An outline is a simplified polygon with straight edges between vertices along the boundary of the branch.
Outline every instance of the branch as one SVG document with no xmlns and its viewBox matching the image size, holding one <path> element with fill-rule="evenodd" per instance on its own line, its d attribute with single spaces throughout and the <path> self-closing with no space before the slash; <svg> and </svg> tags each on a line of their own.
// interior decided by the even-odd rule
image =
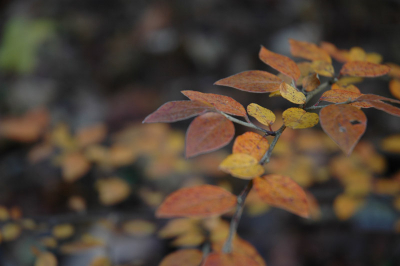
<svg viewBox="0 0 400 266">
<path fill-rule="evenodd" d="M 335 105 L 346 104 L 352 103 L 355 101 L 350 99 L 344 102 L 338 103 L 329 104 L 327 105 L 315 106 L 311 106 L 304 109 L 306 110 L 312 110 L 321 109 L 331 105 Z"/>
<path fill-rule="evenodd" d="M 257 126 L 250 122 L 246 122 L 243 121 L 233 117 L 225 113 L 221 112 L 219 112 L 223 115 L 228 119 L 233 122 L 237 123 L 241 125 L 255 129 L 263 132 L 267 135 L 271 135 L 274 136 L 275 134 L 275 132 L 274 131 L 270 131 L 263 128 Z M 249 121 L 248 118 L 246 119 Z"/>
<path fill-rule="evenodd" d="M 286 127 L 287 126 L 283 125 L 274 133 L 276 133 L 274 138 L 268 150 L 264 155 L 260 161 L 259 160 L 259 164 L 263 165 L 264 164 L 269 162 L 270 158 L 270 157 L 275 146 L 278 140 L 285 129 Z"/>
<path fill-rule="evenodd" d="M 224 253 L 228 253 L 232 252 L 232 242 L 238 226 L 241 216 L 243 212 L 245 200 L 247 196 L 251 190 L 253 185 L 253 181 L 251 180 L 250 180 L 245 188 L 237 198 L 237 204 L 235 213 L 231 221 L 228 238 L 227 239 L 224 245 L 222 250 Z"/>
<path fill-rule="evenodd" d="M 306 100 L 305 104 L 306 104 L 317 94 L 324 90 L 327 86 L 331 84 L 331 81 L 327 82 L 326 82 L 320 85 L 314 90 L 307 93 Z"/>
</svg>

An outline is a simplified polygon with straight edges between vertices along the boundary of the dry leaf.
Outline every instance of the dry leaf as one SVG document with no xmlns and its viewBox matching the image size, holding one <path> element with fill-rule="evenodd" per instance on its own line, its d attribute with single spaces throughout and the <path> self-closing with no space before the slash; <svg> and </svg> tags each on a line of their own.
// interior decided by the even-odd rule
<svg viewBox="0 0 400 266">
<path fill-rule="evenodd" d="M 197 187 L 183 188 L 178 190 L 168 196 L 157 210 L 156 216 L 160 218 L 184 217 L 203 218 L 222 214 L 231 210 L 236 204 L 236 196 L 225 190 L 219 187 L 210 185 L 195 186 Z"/>
<path fill-rule="evenodd" d="M 230 155 L 220 164 L 219 168 L 223 171 L 230 174 L 235 177 L 243 179 L 251 179 L 264 173 L 264 168 L 258 162 L 258 160 L 250 155 L 242 153 L 235 153 Z"/>
<path fill-rule="evenodd" d="M 269 144 L 267 139 L 260 135 L 256 133 L 252 132 L 246 132 L 236 138 L 233 147 L 232 153 L 240 153 L 247 154 L 255 158 L 259 161 L 264 155 L 267 151 L 269 147 Z"/>
<path fill-rule="evenodd" d="M 332 91 L 333 90 L 341 90 L 353 92 L 357 93 L 361 95 L 361 93 L 359 89 L 355 86 L 352 84 L 344 84 L 336 83 L 331 86 Z"/>
<path fill-rule="evenodd" d="M 248 92 L 259 93 L 264 93 L 273 92 L 279 90 L 279 87 L 282 82 L 282 79 L 270 73 L 263 71 L 253 70 L 255 71 L 248 71 L 242 72 L 218 81 L 213 84 L 230 87 L 244 91 Z"/>
<path fill-rule="evenodd" d="M 295 62 L 291 59 L 287 57 L 270 51 L 264 47 L 262 46 L 260 51 L 259 54 L 259 58 L 266 64 L 270 66 L 283 74 L 284 74 L 290 77 L 296 81 L 300 76 L 300 71 L 298 67 Z"/>
<path fill-rule="evenodd" d="M 389 73 L 390 69 L 391 68 L 385 65 L 384 65 L 367 62 L 355 61 L 345 63 L 340 71 L 340 75 L 344 75 L 362 77 L 375 77 L 384 75 Z"/>
<path fill-rule="evenodd" d="M 249 106 L 248 104 L 247 110 L 248 114 L 253 117 L 259 122 L 264 125 L 270 126 L 271 125 L 274 123 L 276 118 L 273 112 L 272 111 L 257 104 L 253 103 L 252 102 Z"/>
<path fill-rule="evenodd" d="M 342 63 L 344 63 L 348 61 L 349 60 L 349 56 L 347 51 L 345 50 L 339 50 L 334 44 L 327 42 L 321 42 L 320 47 L 324 50 L 332 57 L 336 60 Z"/>
<path fill-rule="evenodd" d="M 319 121 L 318 116 L 317 114 L 308 112 L 300 108 L 290 108 L 286 110 L 282 113 L 284 124 L 288 127 L 292 128 L 293 129 L 302 129 L 311 127 L 315 126 L 318 122 Z"/>
<path fill-rule="evenodd" d="M 303 78 L 302 85 L 305 90 L 305 91 L 309 92 L 314 90 L 320 85 L 320 81 L 316 73 L 309 75 Z"/>
<path fill-rule="evenodd" d="M 282 83 L 280 86 L 280 92 L 283 98 L 284 98 L 293 103 L 298 104 L 304 104 L 306 100 L 306 96 L 295 88 L 286 83 Z"/>
</svg>

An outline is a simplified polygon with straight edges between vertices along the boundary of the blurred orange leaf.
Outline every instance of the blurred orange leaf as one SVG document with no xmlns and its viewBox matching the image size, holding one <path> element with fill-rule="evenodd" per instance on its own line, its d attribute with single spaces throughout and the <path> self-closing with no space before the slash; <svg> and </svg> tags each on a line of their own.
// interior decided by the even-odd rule
<svg viewBox="0 0 400 266">
<path fill-rule="evenodd" d="M 112 264 L 109 258 L 101 256 L 97 257 L 96 257 L 91 261 L 89 266 L 111 266 Z"/>
<path fill-rule="evenodd" d="M 390 72 L 387 74 L 392 77 L 397 78 L 399 79 L 400 77 L 400 66 L 396 64 L 392 63 L 386 63 L 384 64 L 390 67 Z"/>
<path fill-rule="evenodd" d="M 252 103 L 248 105 L 247 110 L 248 114 L 253 117 L 259 122 L 264 125 L 270 126 L 271 125 L 274 123 L 276 118 L 273 112 L 272 111 L 257 104 L 253 103 Z"/>
<path fill-rule="evenodd" d="M 304 89 L 308 92 L 315 90 L 320 84 L 320 82 L 319 78 L 318 78 L 316 73 L 309 75 L 303 78 L 302 85 Z"/>
<path fill-rule="evenodd" d="M 233 153 L 240 153 L 247 154 L 255 158 L 259 161 L 264 155 L 268 149 L 269 148 L 269 144 L 267 139 L 260 135 L 256 133 L 252 132 L 246 132 L 236 138 L 233 147 Z"/>
<path fill-rule="evenodd" d="M 102 179 L 97 181 L 96 186 L 98 190 L 99 194 L 99 198 L 101 203 L 108 206 L 110 205 L 114 205 L 123 201 L 130 195 L 131 190 L 129 184 L 124 180 L 118 177 L 111 177 L 113 178 Z"/>
<path fill-rule="evenodd" d="M 400 99 L 400 80 L 396 79 L 392 79 L 389 84 L 389 89 L 391 93 L 395 98 Z"/>
<path fill-rule="evenodd" d="M 202 260 L 203 255 L 201 251 L 196 249 L 183 249 L 174 252 L 170 254 L 163 259 L 159 265 L 160 266 L 199 266 Z"/>
<path fill-rule="evenodd" d="M 304 190 L 295 182 L 291 178 L 281 175 L 273 174 L 265 175 L 261 177 L 258 177 L 253 180 L 254 184 L 254 188 L 262 200 L 271 205 L 272 206 L 278 207 L 286 210 L 303 217 L 308 218 L 310 214 L 308 203 L 307 196 Z"/>
<path fill-rule="evenodd" d="M 235 129 L 233 123 L 221 114 L 215 113 L 207 113 L 202 115 L 195 118 L 191 123 L 187 131 L 186 140 L 186 156 L 187 158 L 195 156 L 200 154 L 205 153 L 216 150 L 228 144 L 233 138 Z"/>
<path fill-rule="evenodd" d="M 320 122 L 323 129 L 327 135 L 333 139 L 338 145 L 348 156 L 352 151 L 359 140 L 365 131 L 367 122 L 367 118 L 363 112 L 355 107 L 350 105 L 345 104 L 343 105 L 331 105 L 324 108 L 320 111 Z"/>
<path fill-rule="evenodd" d="M 81 147 L 85 147 L 89 145 L 99 143 L 103 141 L 106 137 L 107 131 L 106 125 L 101 123 L 99 124 L 91 125 L 91 126 L 79 129 L 76 133 L 76 138 L 79 146 Z"/>
<path fill-rule="evenodd" d="M 261 266 L 258 262 L 244 254 L 240 253 L 233 252 L 231 253 L 227 253 L 213 252 L 207 256 L 202 266 L 256 266 Z"/>
<path fill-rule="evenodd" d="M 331 59 L 328 53 L 316 45 L 315 44 L 302 41 L 298 41 L 293 39 L 289 39 L 290 47 L 291 54 L 296 57 L 299 57 L 307 59 L 313 61 L 320 60 L 325 61 L 329 63 L 331 63 Z"/>
<path fill-rule="evenodd" d="M 318 122 L 319 121 L 318 116 L 317 114 L 308 112 L 300 108 L 290 108 L 286 110 L 285 110 L 282 115 L 284 123 L 287 127 L 289 127 L 293 129 L 302 129 L 311 127 L 315 126 Z"/>
<path fill-rule="evenodd" d="M 91 165 L 89 161 L 87 160 L 85 156 L 78 152 L 73 152 L 75 153 L 70 153 L 66 155 L 65 156 L 62 160 L 61 164 L 63 179 L 68 182 L 73 182 L 84 176 L 90 169 Z"/>
<path fill-rule="evenodd" d="M 38 256 L 35 261 L 35 266 L 57 266 L 58 264 L 57 260 L 55 255 L 49 252 L 41 252 Z"/>
<path fill-rule="evenodd" d="M 361 96 L 356 99 L 357 102 L 366 103 L 370 105 L 374 108 L 385 112 L 395 116 L 400 116 L 400 108 L 394 106 L 381 101 L 388 101 L 394 103 L 400 104 L 400 101 L 393 99 L 387 98 L 382 96 L 370 94 L 366 94 Z"/>
<path fill-rule="evenodd" d="M 205 103 L 211 104 L 213 106 L 218 110 L 232 115 L 243 116 L 247 116 L 246 110 L 244 108 L 241 104 L 232 98 L 227 96 L 209 93 L 203 93 L 196 91 L 192 91 L 188 90 L 186 91 L 182 91 L 183 94 L 193 101 L 199 101 Z"/>
<path fill-rule="evenodd" d="M 355 61 L 345 63 L 340 71 L 340 75 L 344 75 L 362 77 L 374 77 L 381 76 L 386 74 L 390 72 L 390 67 L 389 67 L 385 65 L 377 64 L 369 62 Z"/>
<path fill-rule="evenodd" d="M 259 164 L 257 159 L 250 155 L 242 153 L 235 153 L 230 155 L 220 164 L 219 168 L 223 171 L 230 174 L 235 177 L 243 179 L 251 179 L 264 173 L 264 167 Z"/>
<path fill-rule="evenodd" d="M 201 101 L 172 101 L 164 104 L 151 114 L 146 117 L 143 121 L 143 123 L 149 123 L 166 122 L 166 123 L 178 121 L 190 118 L 201 114 L 207 111 L 210 111 L 214 109 L 214 107 L 208 103 Z"/>
<path fill-rule="evenodd" d="M 213 84 L 218 85 L 230 87 L 244 91 L 256 93 L 264 93 L 273 92 L 279 90 L 279 87 L 282 82 L 282 79 L 270 73 L 263 71 L 253 70 L 255 71 L 248 71 L 242 72 L 226 78 L 219 80 Z"/>
<path fill-rule="evenodd" d="M 284 98 L 293 103 L 298 104 L 304 104 L 306 100 L 306 96 L 295 88 L 286 83 L 282 82 L 280 86 L 280 92 L 283 98 Z"/>
<path fill-rule="evenodd" d="M 156 216 L 162 218 L 183 217 L 204 218 L 225 213 L 232 209 L 236 204 L 236 196 L 225 190 L 219 187 L 210 185 L 195 186 L 197 187 L 183 188 L 178 190 L 168 196 L 157 210 Z"/>
<path fill-rule="evenodd" d="M 122 227 L 123 231 L 129 235 L 137 237 L 143 237 L 148 236 L 154 233 L 156 229 L 156 225 L 154 223 L 144 220 L 138 219 L 134 219 L 136 220 L 127 221 L 123 223 Z"/>
<path fill-rule="evenodd" d="M 332 91 L 333 90 L 343 90 L 357 93 L 361 95 L 361 93 L 359 89 L 355 86 L 352 84 L 344 84 L 336 83 L 331 86 Z"/>
<path fill-rule="evenodd" d="M 259 58 L 266 64 L 270 66 L 280 72 L 290 77 L 296 81 L 300 76 L 300 71 L 298 67 L 295 62 L 291 59 L 287 57 L 273 52 L 269 50 L 262 46 L 261 45 L 261 49 L 259 53 Z"/>
</svg>

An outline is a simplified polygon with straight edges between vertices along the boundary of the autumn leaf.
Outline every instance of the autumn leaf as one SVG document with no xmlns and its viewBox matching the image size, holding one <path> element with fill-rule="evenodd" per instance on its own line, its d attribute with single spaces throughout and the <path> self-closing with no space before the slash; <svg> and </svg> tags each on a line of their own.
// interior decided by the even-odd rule
<svg viewBox="0 0 400 266">
<path fill-rule="evenodd" d="M 270 73 L 263 71 L 253 70 L 255 71 L 248 71 L 242 72 L 226 78 L 219 80 L 213 84 L 230 87 L 237 89 L 248 92 L 259 93 L 264 93 L 273 92 L 279 90 L 279 87 L 282 82 L 282 79 Z"/>
<path fill-rule="evenodd" d="M 201 251 L 196 249 L 183 249 L 174 252 L 170 254 L 163 259 L 159 265 L 160 266 L 199 266 L 202 260 L 203 255 Z"/>
<path fill-rule="evenodd" d="M 109 206 L 117 204 L 123 201 L 128 198 L 131 192 L 130 186 L 125 180 L 118 177 L 112 177 L 105 179 L 101 179 L 96 182 L 96 187 L 99 193 L 99 199 L 102 204 Z"/>
<path fill-rule="evenodd" d="M 208 185 L 202 185 L 193 187 L 180 189 L 169 195 L 164 201 L 158 209 L 155 215 L 160 218 L 184 217 L 203 218 L 218 215 L 220 215 L 229 211 L 236 205 L 236 197 L 232 194 L 224 189 L 216 186 Z"/>
<path fill-rule="evenodd" d="M 400 153 L 400 134 L 397 134 L 389 136 L 385 138 L 384 138 L 381 144 L 381 147 L 384 151 L 394 153 Z"/>
<path fill-rule="evenodd" d="M 216 150 L 228 144 L 232 140 L 235 131 L 233 123 L 221 114 L 215 113 L 207 113 L 202 115 L 195 118 L 189 126 L 187 131 L 186 138 L 186 157 L 189 158 L 201 154 Z"/>
<path fill-rule="evenodd" d="M 386 74 L 390 72 L 390 67 L 384 65 L 372 63 L 370 62 L 352 61 L 347 63 L 343 65 L 342 69 L 340 70 L 340 74 L 343 75 L 362 77 L 374 77 L 381 76 Z"/>
<path fill-rule="evenodd" d="M 320 101 L 325 101 L 335 103 L 341 103 L 351 100 L 349 101 L 353 101 L 355 100 L 363 94 L 351 91 L 338 89 L 333 89 L 335 90 L 331 90 L 324 92 L 320 99 Z M 355 102 L 353 103 L 349 103 L 350 105 L 362 108 L 368 108 L 372 106 L 366 102 Z"/>
<path fill-rule="evenodd" d="M 341 50 L 337 48 L 334 44 L 327 42 L 321 42 L 320 47 L 324 50 L 332 57 L 339 62 L 344 63 L 348 61 L 349 59 L 348 52 L 345 50 Z"/>
<path fill-rule="evenodd" d="M 290 77 L 296 81 L 300 76 L 300 70 L 296 64 L 293 60 L 287 57 L 273 52 L 269 50 L 262 46 L 261 45 L 261 49 L 259 53 L 259 58 L 266 64 L 270 66 L 280 72 Z"/>
<path fill-rule="evenodd" d="M 333 90 L 343 90 L 353 92 L 355 92 L 361 95 L 361 93 L 360 91 L 357 87 L 352 84 L 340 84 L 336 83 L 331 86 L 332 91 Z"/>
<path fill-rule="evenodd" d="M 35 266 L 57 266 L 58 264 L 56 256 L 50 252 L 41 252 L 38 256 L 35 261 Z"/>
<path fill-rule="evenodd" d="M 313 70 L 311 68 L 311 62 L 303 61 L 305 62 L 301 62 L 297 63 L 298 68 L 299 67 L 301 74 L 300 78 L 297 80 L 296 85 L 298 86 L 302 85 L 302 82 L 304 78 L 312 74 L 313 74 Z M 289 84 L 292 82 L 285 82 Z"/>
<path fill-rule="evenodd" d="M 333 77 L 334 73 L 334 69 L 331 63 L 326 61 L 320 60 L 316 60 L 311 63 L 311 69 L 316 73 L 322 76 L 331 77 Z"/>
<path fill-rule="evenodd" d="M 265 202 L 273 206 L 281 208 L 305 218 L 309 218 L 309 208 L 308 203 L 307 196 L 304 190 L 295 182 L 291 178 L 281 175 L 273 174 L 255 178 L 253 181 L 254 183 L 253 187 L 256 191 L 260 198 Z"/>
<path fill-rule="evenodd" d="M 149 115 L 144 119 L 143 123 L 149 123 L 166 122 L 166 123 L 179 121 L 193 117 L 214 109 L 210 104 L 204 102 L 196 101 L 172 101 L 164 104 L 156 110 L 156 111 Z"/>
<path fill-rule="evenodd" d="M 376 63 L 374 64 L 379 64 L 383 61 L 383 57 L 380 54 L 376 53 L 367 53 L 365 61 L 366 60 L 367 62 Z"/>
<path fill-rule="evenodd" d="M 306 100 L 306 96 L 295 88 L 286 83 L 282 83 L 280 86 L 280 90 L 282 97 L 293 103 L 298 104 L 304 104 Z"/>
<path fill-rule="evenodd" d="M 367 56 L 365 51 L 360 47 L 352 47 L 349 52 L 349 61 L 365 61 Z"/>
<path fill-rule="evenodd" d="M 259 122 L 264 125 L 269 126 L 273 124 L 274 123 L 276 118 L 273 112 L 272 111 L 257 104 L 253 103 L 252 102 L 249 106 L 248 104 L 247 110 L 248 114 L 253 117 Z"/>
<path fill-rule="evenodd" d="M 333 139 L 344 152 L 348 155 L 350 155 L 355 146 L 365 131 L 367 122 L 367 119 L 365 115 L 362 111 L 351 105 L 344 104 L 342 105 L 331 105 L 324 108 L 320 111 L 320 122 L 323 129 L 327 135 Z"/>
<path fill-rule="evenodd" d="M 395 116 L 400 116 L 400 108 L 394 106 L 386 103 L 382 101 L 388 101 L 388 102 L 400 104 L 400 101 L 398 100 L 393 99 L 377 95 L 369 94 L 364 94 L 356 99 L 356 102 L 365 103 L 370 105 L 374 108 L 385 112 Z"/>
<path fill-rule="evenodd" d="M 364 203 L 364 199 L 360 198 L 356 198 L 349 195 L 343 194 L 336 197 L 333 204 L 333 207 L 337 217 L 341 220 L 346 220 L 350 218 Z"/>
<path fill-rule="evenodd" d="M 67 182 L 73 182 L 83 177 L 90 169 L 91 165 L 84 155 L 78 152 L 73 152 L 75 153 L 70 153 L 66 155 L 62 158 L 61 165 L 63 179 Z"/>
<path fill-rule="evenodd" d="M 173 240 L 171 244 L 172 246 L 183 247 L 193 247 L 201 245 L 205 240 L 205 238 L 204 233 L 200 230 L 192 230 L 178 236 L 177 237 L 177 238 Z"/>
<path fill-rule="evenodd" d="M 244 108 L 241 104 L 230 97 L 222 95 L 215 94 L 209 93 L 203 93 L 196 91 L 192 91 L 186 90 L 188 91 L 182 91 L 183 94 L 193 101 L 199 101 L 205 103 L 211 104 L 213 106 L 218 110 L 230 114 L 240 116 L 247 116 L 246 112 Z"/>
<path fill-rule="evenodd" d="M 392 79 L 389 84 L 389 89 L 391 93 L 395 98 L 400 99 L 400 81 L 396 79 Z"/>
<path fill-rule="evenodd" d="M 242 135 L 238 136 L 235 140 L 233 147 L 233 153 L 240 153 L 247 154 L 255 158 L 259 161 L 264 155 L 268 149 L 269 148 L 269 144 L 267 139 L 260 135 L 256 133 L 252 132 L 247 132 Z"/>
<path fill-rule="evenodd" d="M 293 39 L 289 39 L 290 47 L 291 54 L 296 57 L 299 57 L 307 59 L 313 61 L 320 60 L 325 61 L 329 63 L 331 63 L 331 59 L 328 53 L 316 45 L 315 44 L 302 41 L 298 41 Z"/>
<path fill-rule="evenodd" d="M 188 232 L 198 230 L 198 224 L 197 220 L 193 219 L 185 218 L 178 218 L 180 219 L 175 219 L 171 220 L 158 232 L 158 236 L 161 238 L 170 238 L 175 237 Z"/>
<path fill-rule="evenodd" d="M 52 234 L 55 238 L 60 239 L 65 239 L 70 237 L 74 234 L 75 230 L 73 226 L 70 224 L 60 224 L 53 227 L 52 232 Z"/>
<path fill-rule="evenodd" d="M 400 65 L 399 65 L 392 63 L 386 63 L 384 64 L 390 67 L 390 72 L 387 74 L 391 77 L 395 78 L 400 79 Z"/>
<path fill-rule="evenodd" d="M 15 223 L 8 223 L 4 225 L 1 230 L 1 234 L 4 241 L 12 241 L 19 237 L 21 234 L 22 230 L 21 226 Z"/>
<path fill-rule="evenodd" d="M 362 77 L 346 76 L 344 77 L 339 78 L 339 80 L 334 84 L 341 85 L 347 85 L 359 83 L 363 81 L 364 79 Z"/>
<path fill-rule="evenodd" d="M 227 253 L 213 252 L 207 256 L 202 266 L 260 266 L 258 262 L 244 254 L 240 253 L 233 252 L 231 253 Z"/>
<path fill-rule="evenodd" d="M 91 126 L 79 129 L 76 133 L 76 139 L 79 146 L 80 147 L 86 147 L 92 144 L 100 143 L 101 142 L 106 138 L 107 132 L 107 128 L 105 124 L 100 123 L 100 124 L 91 125 Z"/>
<path fill-rule="evenodd" d="M 305 90 L 305 91 L 309 92 L 314 90 L 320 85 L 320 81 L 316 73 L 309 75 L 303 78 L 302 85 Z"/>
<path fill-rule="evenodd" d="M 292 128 L 293 129 L 302 129 L 311 127 L 315 126 L 318 122 L 319 121 L 318 116 L 317 114 L 308 112 L 300 108 L 290 108 L 286 110 L 282 113 L 284 124 L 288 127 Z"/>
<path fill-rule="evenodd" d="M 258 162 L 258 160 L 250 155 L 242 153 L 235 153 L 230 155 L 220 164 L 219 168 L 223 171 L 230 174 L 235 177 L 243 179 L 251 179 L 264 173 L 264 169 Z"/>
</svg>

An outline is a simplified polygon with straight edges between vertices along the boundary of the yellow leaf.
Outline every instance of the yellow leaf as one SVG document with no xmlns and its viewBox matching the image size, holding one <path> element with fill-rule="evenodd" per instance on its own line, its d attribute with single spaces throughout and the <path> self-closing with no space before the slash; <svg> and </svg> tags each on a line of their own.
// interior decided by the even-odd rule
<svg viewBox="0 0 400 266">
<path fill-rule="evenodd" d="M 53 237 L 49 236 L 47 237 L 43 237 L 40 241 L 40 243 L 44 246 L 49 248 L 53 248 L 57 247 L 57 240 Z"/>
<path fill-rule="evenodd" d="M 3 226 L 1 231 L 4 241 L 11 241 L 16 239 L 21 233 L 21 228 L 18 224 L 12 223 L 10 223 Z"/>
<path fill-rule="evenodd" d="M 383 141 L 382 140 L 381 147 L 382 149 L 387 152 L 396 153 L 400 153 L 400 134 L 397 134 L 386 137 Z"/>
<path fill-rule="evenodd" d="M 367 53 L 366 57 L 366 61 L 369 62 L 379 64 L 383 61 L 383 59 L 381 55 L 377 53 Z"/>
<path fill-rule="evenodd" d="M 189 231 L 183 234 L 178 236 L 171 244 L 174 246 L 185 247 L 192 247 L 197 246 L 201 244 L 205 241 L 205 236 L 200 232 L 202 231 L 196 231 L 192 230 L 194 231 Z"/>
<path fill-rule="evenodd" d="M 317 114 L 313 113 L 306 112 L 305 110 L 298 108 L 290 108 L 286 110 L 282 113 L 284 124 L 288 127 L 292 128 L 293 129 L 300 129 L 312 127 L 316 125 L 318 123 L 319 119 Z"/>
<path fill-rule="evenodd" d="M 336 81 L 336 84 L 341 85 L 348 85 L 362 82 L 363 80 L 363 78 L 361 77 L 342 77 L 342 79 L 341 77 L 337 83 Z"/>
<path fill-rule="evenodd" d="M 9 213 L 6 207 L 0 205 L 0 221 L 5 221 L 9 219 L 10 217 Z"/>
<path fill-rule="evenodd" d="M 61 225 L 56 225 L 52 230 L 52 235 L 58 239 L 63 239 L 68 238 L 73 235 L 75 230 L 73 226 L 70 224 L 59 224 Z"/>
<path fill-rule="evenodd" d="M 268 109 L 261 106 L 257 104 L 253 103 L 252 102 L 249 106 L 248 104 L 247 110 L 248 114 L 253 117 L 259 122 L 262 124 L 269 126 L 273 124 L 274 123 L 276 118 L 273 112 Z"/>
<path fill-rule="evenodd" d="M 145 220 L 135 219 L 137 220 L 133 220 L 125 222 L 122 227 L 123 231 L 129 235 L 137 237 L 143 237 L 148 236 L 154 233 L 156 229 L 156 228 L 155 224 Z"/>
<path fill-rule="evenodd" d="M 58 265 L 57 260 L 54 254 L 53 254 L 49 252 L 44 252 L 40 253 L 38 257 L 37 257 L 34 265 L 37 266 L 56 266 Z"/>
<path fill-rule="evenodd" d="M 109 258 L 100 256 L 95 258 L 91 261 L 90 266 L 111 266 L 112 264 Z"/>
<path fill-rule="evenodd" d="M 331 63 L 325 61 L 319 60 L 317 61 L 313 61 L 311 64 L 311 69 L 315 71 L 317 74 L 328 77 L 333 77 L 334 73 L 334 69 Z"/>
<path fill-rule="evenodd" d="M 358 47 L 354 47 L 350 49 L 349 54 L 350 61 L 365 61 L 367 57 L 366 53 L 365 52 L 362 48 Z"/>
<path fill-rule="evenodd" d="M 161 238 L 172 238 L 190 231 L 197 230 L 198 230 L 198 223 L 195 219 L 185 218 L 178 218 L 180 219 L 175 219 L 171 220 L 158 232 L 158 236 Z"/>
<path fill-rule="evenodd" d="M 231 174 L 233 176 L 244 179 L 251 179 L 260 175 L 264 173 L 264 168 L 258 163 L 257 159 L 247 154 L 239 153 L 234 154 L 230 155 L 220 164 L 219 168 L 224 171 Z"/>
<path fill-rule="evenodd" d="M 270 92 L 269 97 L 277 97 L 281 96 L 281 95 L 280 91 L 275 91 L 271 93 Z"/>
<path fill-rule="evenodd" d="M 107 205 L 114 205 L 123 201 L 128 197 L 131 191 L 130 187 L 128 183 L 122 179 L 117 177 L 113 177 L 106 179 L 98 180 L 96 186 L 99 192 L 99 198 L 102 204 Z"/>
<path fill-rule="evenodd" d="M 334 202 L 333 207 L 335 212 L 337 216 L 340 220 L 346 220 L 350 218 L 363 204 L 365 199 L 361 198 L 357 198 L 349 196 L 345 194 L 344 194 L 337 196 Z"/>
<path fill-rule="evenodd" d="M 304 104 L 306 100 L 306 98 L 304 94 L 299 91 L 295 88 L 286 83 L 281 83 L 280 88 L 280 92 L 283 98 L 284 98 L 293 103 L 298 104 Z"/>
</svg>

